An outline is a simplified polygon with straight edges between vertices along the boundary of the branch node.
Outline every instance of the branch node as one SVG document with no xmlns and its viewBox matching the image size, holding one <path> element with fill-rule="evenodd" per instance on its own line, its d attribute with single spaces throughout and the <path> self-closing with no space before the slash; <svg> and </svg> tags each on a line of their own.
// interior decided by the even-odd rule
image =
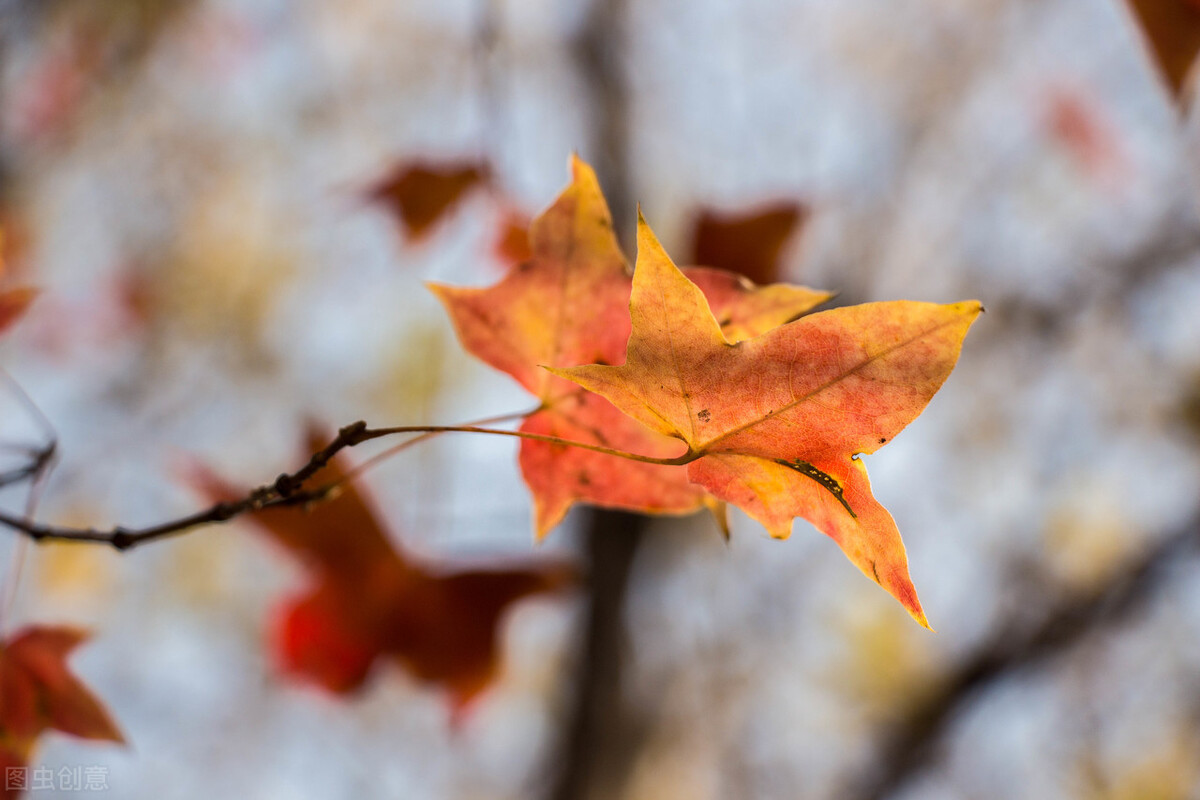
<svg viewBox="0 0 1200 800">
<path fill-rule="evenodd" d="M 367 424 L 365 420 L 360 420 L 343 427 L 339 431 L 338 438 L 342 440 L 349 441 L 354 437 L 360 436 L 363 431 L 367 430 Z"/>
<path fill-rule="evenodd" d="M 124 551 L 133 546 L 136 542 L 136 538 L 131 530 L 123 527 L 117 527 L 112 530 L 110 541 L 111 545 L 119 551 Z"/>
<path fill-rule="evenodd" d="M 291 496 L 300 486 L 300 482 L 296 481 L 293 476 L 287 473 L 283 473 L 278 476 L 273 485 L 274 493 L 283 498 Z M 257 503 L 261 504 L 261 499 L 256 499 Z"/>
</svg>

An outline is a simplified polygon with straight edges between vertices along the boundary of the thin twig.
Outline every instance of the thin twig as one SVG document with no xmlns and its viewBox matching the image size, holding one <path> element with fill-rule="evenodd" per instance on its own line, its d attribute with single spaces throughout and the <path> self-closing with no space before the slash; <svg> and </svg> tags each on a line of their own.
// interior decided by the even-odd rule
<svg viewBox="0 0 1200 800">
<path fill-rule="evenodd" d="M 25 390 L 7 371 L 0 368 L 0 378 L 18 400 L 37 426 L 41 427 L 46 439 L 45 443 L 37 447 L 19 447 L 30 459 L 25 465 L 0 474 L 0 489 L 29 480 L 30 484 L 24 511 L 24 522 L 32 524 L 38 502 L 56 462 L 58 439 L 54 426 Z M 27 539 L 21 539 L 14 549 L 0 599 L 0 634 L 5 632 L 11 609 L 16 601 L 26 556 Z"/>
<path fill-rule="evenodd" d="M 670 459 L 656 458 L 557 437 L 469 425 L 457 426 L 402 426 L 370 429 L 365 421 L 358 421 L 339 430 L 338 435 L 325 447 L 313 454 L 305 465 L 293 473 L 280 474 L 273 483 L 260 486 L 238 501 L 218 503 L 189 515 L 145 528 L 118 526 L 109 529 L 87 528 L 46 525 L 0 511 L 0 524 L 25 534 L 36 541 L 47 539 L 108 544 L 121 551 L 210 524 L 221 523 L 243 514 L 270 508 L 307 505 L 327 499 L 343 480 L 317 488 L 306 489 L 304 485 L 340 451 L 371 440 L 399 434 L 416 433 L 427 439 L 429 435 L 453 432 L 466 432 L 513 437 L 585 449 L 630 460 L 663 465 L 683 465 L 699 456 L 690 451 L 682 456 Z"/>
<path fill-rule="evenodd" d="M 364 461 L 348 471 L 344 476 L 333 485 L 338 486 L 356 478 L 363 473 L 386 460 L 418 444 L 439 436 L 439 432 L 429 432 L 415 437 L 385 450 Z M 466 423 L 473 426 L 488 426 L 523 419 L 541 410 L 545 406 L 539 406 L 526 411 L 494 416 Z"/>
</svg>

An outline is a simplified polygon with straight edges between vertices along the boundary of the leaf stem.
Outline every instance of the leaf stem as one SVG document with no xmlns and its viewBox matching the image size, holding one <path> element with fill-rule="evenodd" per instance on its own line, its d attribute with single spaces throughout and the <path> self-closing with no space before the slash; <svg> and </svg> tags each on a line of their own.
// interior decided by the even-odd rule
<svg viewBox="0 0 1200 800">
<path fill-rule="evenodd" d="M 364 461 L 348 471 L 344 476 L 330 486 L 337 487 L 357 477 L 382 462 L 417 444 L 439 436 L 441 432 L 427 432 L 387 449 Z M 494 416 L 474 421 L 466 424 L 473 426 L 485 426 L 523 419 L 542 409 L 542 405 L 529 410 Z"/>
<path fill-rule="evenodd" d="M 437 434 L 451 432 L 462 432 L 506 436 L 578 448 L 639 462 L 671 466 L 683 465 L 698 459 L 701 455 L 690 450 L 680 456 L 669 458 L 662 458 L 637 454 L 622 450 L 553 436 L 470 425 L 459 426 L 404 426 L 376 429 L 366 429 L 364 433 L 368 439 L 395 434 L 412 433 Z"/>
</svg>

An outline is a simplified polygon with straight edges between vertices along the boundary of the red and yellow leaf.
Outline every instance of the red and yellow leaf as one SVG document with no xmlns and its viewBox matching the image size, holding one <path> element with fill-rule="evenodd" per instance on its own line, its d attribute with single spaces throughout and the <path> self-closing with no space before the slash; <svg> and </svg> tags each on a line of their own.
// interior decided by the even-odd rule
<svg viewBox="0 0 1200 800">
<path fill-rule="evenodd" d="M 775 537 L 789 536 L 793 516 L 804 516 L 837 541 L 850 560 L 897 598 L 921 624 L 927 624 L 910 580 L 903 544 L 890 515 L 874 500 L 858 455 L 872 453 L 904 429 L 922 410 L 953 369 L 967 330 L 982 308 L 976 301 L 947 305 L 902 301 L 859 305 L 812 314 L 752 338 L 732 343 L 725 337 L 702 292 L 675 267 L 643 220 L 639 222 L 639 258 L 630 303 L 632 330 L 624 363 L 549 370 L 605 397 L 648 428 L 683 442 L 695 459 L 686 467 L 690 479 L 764 523 Z"/>
<path fill-rule="evenodd" d="M 542 406 L 525 420 L 520 430 L 667 459 L 682 453 L 678 443 L 628 419 L 602 398 L 583 393 L 573 384 L 546 372 L 541 365 L 568 366 L 589 363 L 616 363 L 623 358 L 630 331 L 628 304 L 632 285 L 630 268 L 617 242 L 609 211 L 592 169 L 576 157 L 572 163 L 573 181 L 554 203 L 533 222 L 530 231 L 530 258 L 514 268 L 500 283 L 485 289 L 430 285 L 447 309 L 464 349 L 490 365 L 511 375 L 538 399 Z M 637 511 L 685 514 L 713 504 L 713 500 L 678 467 L 639 463 L 577 448 L 524 440 L 519 454 L 523 476 L 534 497 L 537 536 L 544 537 L 577 501 Z M 688 272 L 710 296 L 730 336 L 736 339 L 762 332 L 804 312 L 829 298 L 829 294 L 798 287 L 778 286 L 758 287 L 738 276 L 712 269 L 698 269 Z"/>
</svg>

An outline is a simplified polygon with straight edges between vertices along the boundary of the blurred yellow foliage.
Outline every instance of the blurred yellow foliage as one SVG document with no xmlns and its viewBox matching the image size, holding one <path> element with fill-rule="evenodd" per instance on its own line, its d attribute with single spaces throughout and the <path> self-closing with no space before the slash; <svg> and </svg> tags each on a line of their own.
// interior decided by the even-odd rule
<svg viewBox="0 0 1200 800">
<path fill-rule="evenodd" d="M 923 687 L 929 686 L 933 660 L 923 644 L 922 632 L 914 627 L 889 604 L 871 594 L 862 596 L 852 605 L 848 606 L 844 626 L 845 657 L 837 664 L 835 672 L 828 678 L 830 685 L 837 687 L 848 696 L 869 716 L 886 715 L 913 702 Z"/>
<path fill-rule="evenodd" d="M 1123 515 L 1119 504 L 1099 487 L 1085 488 L 1063 497 L 1058 505 L 1048 514 L 1044 529 L 1045 565 L 1070 589 L 1090 589 L 1110 577 L 1129 554 L 1134 544 L 1131 525 Z"/>
<path fill-rule="evenodd" d="M 294 277 L 293 258 L 283 222 L 273 215 L 274 208 L 256 185 L 253 175 L 231 168 L 199 190 L 179 228 L 170 266 L 150 271 L 152 315 L 158 328 L 188 339 L 222 343 L 235 347 L 245 361 L 252 363 L 266 358 L 262 334 L 281 288 Z"/>
</svg>

